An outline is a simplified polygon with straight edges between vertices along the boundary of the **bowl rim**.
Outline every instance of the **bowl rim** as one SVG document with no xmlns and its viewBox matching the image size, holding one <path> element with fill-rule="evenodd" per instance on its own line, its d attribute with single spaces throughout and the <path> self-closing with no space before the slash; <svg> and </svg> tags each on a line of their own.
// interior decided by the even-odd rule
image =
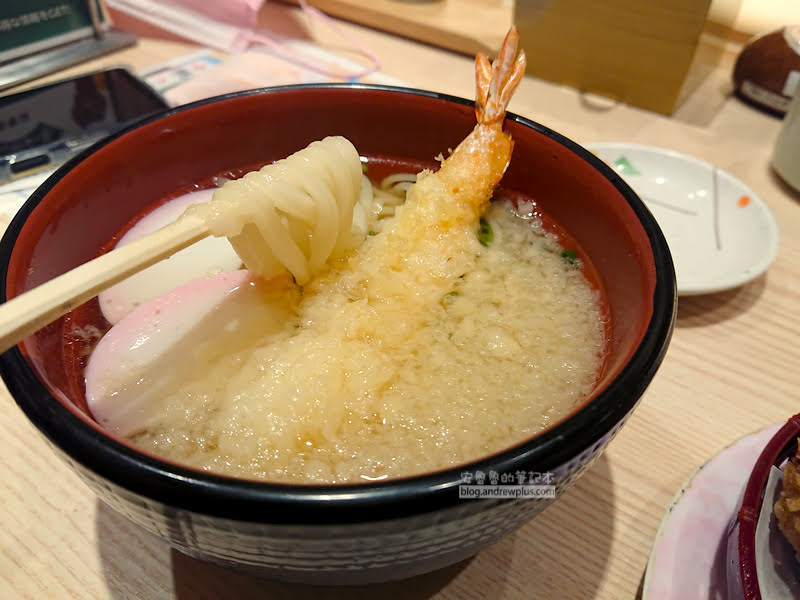
<svg viewBox="0 0 800 600">
<path fill-rule="evenodd" d="M 634 408 L 664 358 L 676 319 L 677 292 L 674 268 L 666 240 L 646 206 L 617 173 L 587 149 L 543 125 L 509 111 L 505 119 L 535 130 L 576 154 L 604 176 L 626 200 L 649 239 L 656 271 L 652 314 L 639 346 L 620 372 L 595 398 L 545 431 L 507 449 L 481 459 L 436 472 L 378 482 L 350 484 L 283 484 L 248 480 L 198 471 L 153 458 L 98 432 L 67 409 L 43 386 L 17 346 L 0 355 L 0 373 L 17 404 L 46 438 L 73 461 L 119 487 L 174 508 L 232 520 L 268 523 L 350 523 L 398 518 L 454 506 L 459 502 L 457 492 L 463 470 L 513 472 L 523 464 L 535 463 L 542 472 L 554 470 L 602 440 Z M 100 141 L 59 167 L 30 197 L 10 223 L 0 243 L 0 301 L 6 301 L 7 269 L 13 246 L 31 212 L 60 179 L 77 164 L 130 131 L 176 114 L 208 104 L 251 95 L 263 95 L 300 90 L 338 90 L 410 94 L 472 107 L 472 100 L 437 92 L 406 87 L 357 83 L 327 83 L 275 86 L 224 94 L 177 107 L 148 116 Z M 485 502 L 474 502 L 470 507 L 486 506 Z"/>
</svg>

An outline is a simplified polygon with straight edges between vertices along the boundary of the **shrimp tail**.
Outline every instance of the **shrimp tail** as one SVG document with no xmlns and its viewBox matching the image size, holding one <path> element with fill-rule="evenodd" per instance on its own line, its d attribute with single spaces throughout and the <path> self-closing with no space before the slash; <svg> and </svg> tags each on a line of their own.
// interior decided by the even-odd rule
<svg viewBox="0 0 800 600">
<path fill-rule="evenodd" d="M 488 58 L 485 54 L 477 54 L 476 59 L 476 116 L 478 123 L 490 125 L 501 123 L 505 116 L 505 110 L 514 91 L 524 75 L 526 67 L 526 56 L 523 50 L 517 54 L 519 35 L 515 26 L 510 29 L 505 38 L 498 56 L 491 65 Z"/>
</svg>

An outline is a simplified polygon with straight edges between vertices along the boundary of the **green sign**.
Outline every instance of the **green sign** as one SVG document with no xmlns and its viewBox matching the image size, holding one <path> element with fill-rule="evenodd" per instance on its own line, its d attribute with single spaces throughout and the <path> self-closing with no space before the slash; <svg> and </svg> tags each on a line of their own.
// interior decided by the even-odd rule
<svg viewBox="0 0 800 600">
<path fill-rule="evenodd" d="M 92 17 L 88 2 L 84 0 L 1 0 L 0 5 L 0 63 L 5 62 L 43 50 L 93 35 Z M 97 15 L 102 15 L 97 3 Z"/>
</svg>

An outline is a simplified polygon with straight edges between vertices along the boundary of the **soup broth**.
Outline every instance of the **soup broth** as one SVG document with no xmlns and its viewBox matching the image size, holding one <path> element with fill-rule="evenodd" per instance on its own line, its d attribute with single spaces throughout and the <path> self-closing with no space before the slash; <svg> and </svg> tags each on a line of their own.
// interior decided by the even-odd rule
<svg viewBox="0 0 800 600">
<path fill-rule="evenodd" d="M 447 257 L 440 254 L 441 243 L 426 245 L 425 240 L 397 256 L 390 273 L 379 272 L 370 257 L 380 253 L 384 228 L 391 226 L 391 218 L 375 225 L 363 245 L 299 291 L 301 300 L 281 331 L 245 350 L 227 353 L 166 394 L 159 422 L 127 440 L 146 452 L 195 468 L 233 476 L 280 482 L 335 483 L 371 481 L 418 474 L 453 466 L 490 455 L 537 434 L 575 409 L 591 392 L 602 369 L 608 327 L 603 295 L 586 257 L 569 235 L 539 212 L 533 200 L 499 189 L 478 231 L 456 231 L 460 241 Z M 65 359 L 72 369 L 75 392 L 83 395 L 82 372 L 93 343 L 109 326 L 91 302 L 74 313 L 65 325 Z M 419 170 L 420 166 L 377 160 L 370 162 L 369 175 L 376 181 L 393 171 Z"/>
</svg>

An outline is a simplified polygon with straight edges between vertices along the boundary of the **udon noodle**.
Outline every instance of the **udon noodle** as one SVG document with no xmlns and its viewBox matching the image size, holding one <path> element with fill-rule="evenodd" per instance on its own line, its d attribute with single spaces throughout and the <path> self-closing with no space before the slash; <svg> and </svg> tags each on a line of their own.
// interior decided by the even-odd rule
<svg viewBox="0 0 800 600">
<path fill-rule="evenodd" d="M 362 179 L 359 155 L 351 143 L 343 137 L 333 136 L 315 142 L 290 156 L 224 184 L 215 193 L 211 203 L 191 207 L 188 212 L 205 220 L 214 235 L 228 238 L 248 268 L 267 278 L 288 270 L 301 286 L 319 272 L 330 256 L 339 256 L 345 249 L 354 246 L 365 232 L 359 226 L 366 223 L 363 214 L 354 215 L 354 211 L 363 212 L 364 208 L 358 202 Z"/>
</svg>

